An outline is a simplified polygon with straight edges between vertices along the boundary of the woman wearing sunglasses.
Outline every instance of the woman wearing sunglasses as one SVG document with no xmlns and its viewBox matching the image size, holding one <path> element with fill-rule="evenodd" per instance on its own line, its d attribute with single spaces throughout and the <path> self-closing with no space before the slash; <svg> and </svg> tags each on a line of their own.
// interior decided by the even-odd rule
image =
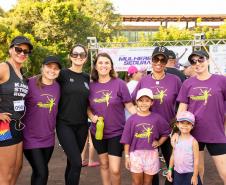
<svg viewBox="0 0 226 185">
<path fill-rule="evenodd" d="M 89 92 L 89 83 L 90 79 L 88 74 L 82 72 L 83 66 L 87 59 L 88 54 L 86 48 L 82 45 L 76 45 L 71 49 L 69 57 L 71 62 L 71 67 L 66 69 L 61 70 L 58 80 L 61 88 L 61 96 L 59 105 L 56 130 L 59 141 L 67 157 L 67 164 L 65 174 L 65 185 L 78 185 L 79 183 L 81 169 L 82 165 L 81 154 L 83 150 L 86 140 L 88 133 L 88 122 L 87 112 Z"/>
<path fill-rule="evenodd" d="M 180 79 L 176 76 L 171 74 L 165 73 L 165 69 L 168 59 L 168 50 L 165 46 L 160 46 L 155 48 L 152 54 L 152 73 L 142 78 L 139 82 L 136 88 L 132 94 L 132 98 L 135 100 L 136 95 L 138 90 L 142 88 L 147 88 L 151 89 L 154 95 L 154 104 L 152 108 L 152 111 L 159 114 L 170 124 L 175 118 L 175 113 L 176 99 L 180 89 L 181 83 Z M 161 145 L 161 150 L 166 162 L 167 167 L 168 167 L 171 154 L 172 150 L 169 137 L 166 142 Z M 153 185 L 159 185 L 158 175 L 155 175 L 153 179 Z M 166 181 L 166 185 L 171 183 Z"/>
<path fill-rule="evenodd" d="M 47 185 L 48 175 L 48 164 L 53 152 L 55 141 L 55 131 L 56 117 L 58 108 L 58 104 L 60 96 L 60 89 L 59 84 L 54 80 L 58 77 L 61 67 L 60 60 L 54 56 L 47 56 L 43 61 L 41 68 L 41 74 L 34 77 L 30 78 L 28 84 L 29 92 L 25 99 L 25 102 L 27 110 L 23 120 L 25 127 L 23 131 L 23 145 L 25 157 L 26 157 L 32 168 L 31 185 Z"/>
<path fill-rule="evenodd" d="M 177 99 L 180 102 L 178 110 L 178 113 L 187 110 L 191 112 L 195 115 L 196 119 L 196 125 L 192 131 L 192 135 L 196 138 L 199 143 L 199 156 L 200 160 L 199 165 L 199 170 L 200 176 L 203 183 L 204 167 L 204 148 L 206 147 L 208 151 L 213 158 L 215 164 L 217 168 L 219 174 L 225 185 L 226 185 L 226 139 L 224 127 L 224 112 L 225 110 L 224 103 L 226 99 L 226 76 L 220 75 L 210 74 L 208 70 L 209 64 L 209 54 L 205 51 L 201 50 L 192 52 L 188 59 L 194 70 L 197 75 L 186 80 L 182 86 L 179 94 Z"/>
<path fill-rule="evenodd" d="M 28 55 L 30 54 L 33 47 L 29 39 L 23 36 L 16 36 L 12 41 L 10 45 L 9 52 L 9 56 L 8 61 L 0 64 L 0 185 L 15 185 L 17 179 L 22 167 L 22 133 L 23 125 L 21 119 L 25 113 L 24 99 L 28 92 L 28 85 L 21 72 L 21 68 L 23 63 L 28 59 Z"/>
</svg>

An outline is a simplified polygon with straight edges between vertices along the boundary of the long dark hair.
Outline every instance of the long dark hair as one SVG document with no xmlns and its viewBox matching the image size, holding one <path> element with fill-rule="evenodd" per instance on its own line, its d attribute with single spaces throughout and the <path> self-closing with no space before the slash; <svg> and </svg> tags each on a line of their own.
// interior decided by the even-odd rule
<svg viewBox="0 0 226 185">
<path fill-rule="evenodd" d="M 81 44 L 77 44 L 73 46 L 70 50 L 69 56 L 70 55 L 73 53 L 74 48 L 79 47 L 83 48 L 85 53 L 86 53 L 86 56 L 88 56 L 88 52 L 85 46 Z M 70 56 L 69 59 L 71 63 L 72 61 L 70 60 Z"/>
<path fill-rule="evenodd" d="M 98 57 L 105 57 L 109 59 L 110 60 L 112 69 L 111 69 L 109 74 L 111 78 L 116 78 L 116 72 L 115 72 L 112 59 L 109 54 L 105 53 L 99 53 L 96 57 L 93 63 L 91 74 L 91 79 L 94 81 L 98 81 L 99 77 L 98 73 L 95 67 L 98 59 L 100 58 Z"/>
</svg>

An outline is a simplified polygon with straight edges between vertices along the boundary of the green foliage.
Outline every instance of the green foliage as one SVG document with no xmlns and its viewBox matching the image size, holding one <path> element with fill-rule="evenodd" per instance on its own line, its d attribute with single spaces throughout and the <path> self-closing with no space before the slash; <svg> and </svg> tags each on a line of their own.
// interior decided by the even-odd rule
<svg viewBox="0 0 226 185">
<path fill-rule="evenodd" d="M 115 28 L 118 26 L 119 15 L 113 13 L 113 4 L 106 0 L 31 0 L 19 0 L 14 8 L 14 9 L 6 13 L 4 18 L 0 18 L 0 41 L 4 44 L 0 46 L 0 60 L 5 60 L 7 53 L 9 43 L 13 37 L 21 34 L 29 37 L 34 45 L 34 49 L 29 61 L 25 67 L 28 75 L 38 74 L 41 62 L 46 55 L 53 54 L 59 55 L 65 66 L 68 64 L 68 53 L 73 44 L 80 43 L 86 45 L 88 35 L 89 36 L 96 36 L 98 40 L 106 40 L 107 37 L 110 37 Z"/>
</svg>

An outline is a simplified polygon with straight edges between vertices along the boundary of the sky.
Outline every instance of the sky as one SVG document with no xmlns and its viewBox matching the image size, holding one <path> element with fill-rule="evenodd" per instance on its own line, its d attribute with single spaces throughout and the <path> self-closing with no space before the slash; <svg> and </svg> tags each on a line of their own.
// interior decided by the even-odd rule
<svg viewBox="0 0 226 185">
<path fill-rule="evenodd" d="M 226 0 L 109 0 L 112 1 L 114 5 L 117 12 L 123 15 L 188 15 L 197 14 L 195 15 L 204 14 L 226 14 Z M 6 11 L 8 10 L 15 4 L 17 0 L 0 0 L 0 6 Z"/>
<path fill-rule="evenodd" d="M 15 4 L 17 0 L 0 0 L 0 7 L 1 7 L 5 10 L 3 11 L 7 11 Z"/>
<path fill-rule="evenodd" d="M 189 15 L 196 14 L 194 15 L 207 14 L 226 14 L 226 0 L 111 0 L 120 14 L 125 15 L 177 15 Z"/>
</svg>

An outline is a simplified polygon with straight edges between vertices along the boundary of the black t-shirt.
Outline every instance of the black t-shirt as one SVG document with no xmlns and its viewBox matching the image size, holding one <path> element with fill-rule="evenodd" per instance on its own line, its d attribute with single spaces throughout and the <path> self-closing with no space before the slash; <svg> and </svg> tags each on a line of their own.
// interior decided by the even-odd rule
<svg viewBox="0 0 226 185">
<path fill-rule="evenodd" d="M 28 92 L 28 86 L 25 78 L 21 79 L 16 75 L 16 74 L 13 68 L 10 63 L 6 62 L 7 65 L 8 63 L 10 75 L 9 76 L 9 80 L 1 84 L 0 85 L 0 113 L 7 112 L 13 114 L 9 117 L 11 117 L 11 119 L 17 119 L 15 120 L 21 119 L 21 118 L 23 115 L 26 108 L 25 109 L 24 103 L 24 99 Z"/>
<path fill-rule="evenodd" d="M 181 81 L 182 82 L 186 80 L 187 79 L 183 72 L 182 72 L 179 70 L 175 68 L 173 68 L 167 67 L 166 70 L 167 73 L 173 74 L 179 77 Z"/>
<path fill-rule="evenodd" d="M 62 69 L 60 73 L 58 80 L 59 83 L 61 88 L 61 96 L 59 104 L 58 113 L 58 119 L 63 121 L 68 125 L 87 124 L 88 119 L 87 112 L 89 93 L 89 86 L 90 78 L 88 74 L 81 72 L 83 73 L 78 73 L 74 72 L 69 69 Z"/>
</svg>

